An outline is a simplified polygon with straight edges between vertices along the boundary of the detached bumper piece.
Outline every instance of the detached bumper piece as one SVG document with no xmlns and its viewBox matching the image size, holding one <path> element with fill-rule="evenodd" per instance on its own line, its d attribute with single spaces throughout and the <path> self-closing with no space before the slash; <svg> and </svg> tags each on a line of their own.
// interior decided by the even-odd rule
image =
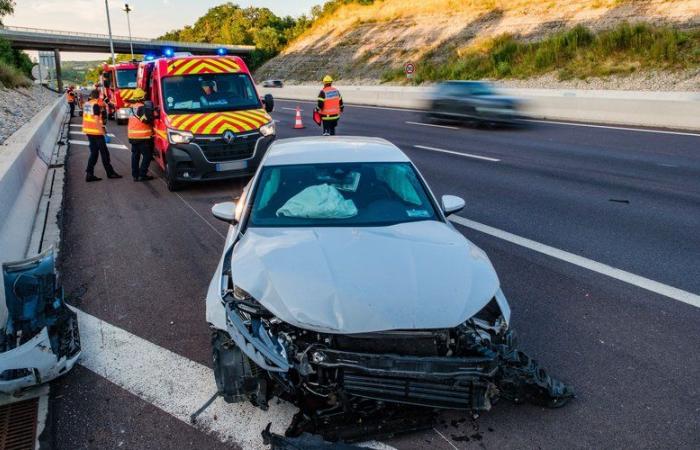
<svg viewBox="0 0 700 450">
<path fill-rule="evenodd" d="M 5 263 L 2 266 L 7 314 L 7 319 L 0 331 L 0 393 L 13 394 L 23 389 L 49 381 L 68 371 L 74 366 L 80 355 L 80 342 L 77 315 L 64 304 L 62 289 L 57 286 L 53 251 L 49 250 L 33 258 L 17 262 Z"/>
</svg>

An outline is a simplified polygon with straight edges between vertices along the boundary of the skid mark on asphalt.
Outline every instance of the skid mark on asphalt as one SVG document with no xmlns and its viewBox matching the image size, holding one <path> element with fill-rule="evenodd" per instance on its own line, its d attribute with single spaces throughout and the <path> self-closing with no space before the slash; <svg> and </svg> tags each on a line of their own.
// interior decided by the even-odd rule
<svg viewBox="0 0 700 450">
<path fill-rule="evenodd" d="M 493 227 L 458 216 L 449 216 L 450 221 L 463 226 L 521 246 L 592 271 L 624 282 L 672 299 L 700 308 L 700 295 L 679 289 L 608 265 L 531 240 Z"/>
<path fill-rule="evenodd" d="M 265 449 L 260 434 L 268 423 L 272 423 L 272 431 L 283 434 L 297 408 L 290 403 L 273 399 L 268 411 L 263 411 L 247 402 L 228 405 L 220 396 L 198 417 L 194 426 L 190 421 L 190 416 L 209 400 L 217 390 L 213 373 L 211 369 L 150 342 L 93 316 L 76 309 L 80 326 L 82 350 L 81 365 L 185 423 L 207 433 L 212 434 L 224 442 L 234 443 L 245 449 Z M 390 450 L 394 447 L 373 441 L 362 444 L 377 449 Z"/>
</svg>

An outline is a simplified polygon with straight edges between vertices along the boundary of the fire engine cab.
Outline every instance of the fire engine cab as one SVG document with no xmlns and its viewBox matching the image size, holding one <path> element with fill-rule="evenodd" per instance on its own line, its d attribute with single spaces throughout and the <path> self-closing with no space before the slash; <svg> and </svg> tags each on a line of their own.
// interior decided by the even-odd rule
<svg viewBox="0 0 700 450">
<path fill-rule="evenodd" d="M 137 78 L 138 62 L 133 61 L 119 63 L 115 65 L 108 64 L 104 64 L 102 78 L 104 88 L 109 100 L 108 113 L 110 118 L 116 119 L 118 124 L 125 124 L 128 120 L 131 110 L 126 102 L 131 96 L 134 90 L 137 86 Z"/>
<path fill-rule="evenodd" d="M 154 112 L 154 159 L 163 171 L 170 190 L 176 190 L 186 182 L 221 179 L 248 176 L 253 174 L 276 134 L 275 124 L 270 115 L 275 104 L 271 95 L 260 98 L 248 68 L 241 58 L 234 56 L 176 56 L 141 62 L 138 70 L 137 85 L 147 93 L 147 107 L 152 107 Z"/>
</svg>

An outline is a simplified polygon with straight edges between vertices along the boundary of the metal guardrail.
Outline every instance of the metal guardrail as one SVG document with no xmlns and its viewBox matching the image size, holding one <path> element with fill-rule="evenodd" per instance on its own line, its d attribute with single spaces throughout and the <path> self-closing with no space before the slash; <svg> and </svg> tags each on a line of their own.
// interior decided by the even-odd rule
<svg viewBox="0 0 700 450">
<path fill-rule="evenodd" d="M 0 36 L 4 35 L 3 31 L 7 31 L 29 35 L 36 35 L 38 34 L 46 36 L 58 35 L 62 36 L 79 38 L 82 37 L 88 38 L 109 39 L 109 35 L 93 33 L 87 33 L 59 30 L 50 30 L 26 27 L 8 26 L 0 26 Z M 230 49 L 251 50 L 255 49 L 255 46 L 245 45 L 220 44 L 159 40 L 140 37 L 132 37 L 131 41 L 135 43 L 179 47 L 217 48 L 222 47 Z M 112 40 L 119 40 L 128 41 L 131 39 L 127 36 L 112 35 Z"/>
</svg>

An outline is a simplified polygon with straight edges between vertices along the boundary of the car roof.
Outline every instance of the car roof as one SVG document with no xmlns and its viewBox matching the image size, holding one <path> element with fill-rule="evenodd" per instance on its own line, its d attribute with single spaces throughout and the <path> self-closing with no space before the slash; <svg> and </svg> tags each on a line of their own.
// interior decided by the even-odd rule
<svg viewBox="0 0 700 450">
<path fill-rule="evenodd" d="M 409 162 L 409 158 L 397 147 L 385 139 L 368 137 L 350 136 L 318 136 L 283 139 L 275 141 L 268 149 L 264 163 L 266 165 L 281 165 L 350 162 Z"/>
</svg>

